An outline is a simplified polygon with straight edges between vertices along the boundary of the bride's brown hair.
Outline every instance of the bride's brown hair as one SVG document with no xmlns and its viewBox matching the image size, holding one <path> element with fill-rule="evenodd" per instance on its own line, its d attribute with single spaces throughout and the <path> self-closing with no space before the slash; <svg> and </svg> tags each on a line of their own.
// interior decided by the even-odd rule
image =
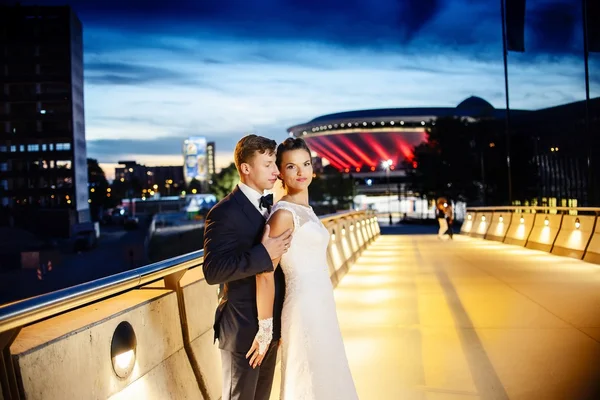
<svg viewBox="0 0 600 400">
<path fill-rule="evenodd" d="M 276 155 L 276 164 L 281 173 L 282 167 L 282 160 L 283 154 L 289 151 L 300 150 L 305 150 L 309 155 L 312 159 L 312 154 L 310 149 L 302 138 L 288 138 L 278 145 Z M 285 184 L 281 178 L 279 178 L 282 182 L 284 188 L 285 188 Z"/>
</svg>

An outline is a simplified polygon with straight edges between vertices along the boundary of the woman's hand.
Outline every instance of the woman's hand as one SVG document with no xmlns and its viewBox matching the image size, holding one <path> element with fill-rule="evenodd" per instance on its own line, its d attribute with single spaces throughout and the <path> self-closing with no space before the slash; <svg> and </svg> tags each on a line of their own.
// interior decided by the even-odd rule
<svg viewBox="0 0 600 400">
<path fill-rule="evenodd" d="M 259 320 L 259 328 L 250 350 L 246 355 L 246 359 L 250 358 L 249 364 L 254 368 L 260 366 L 269 348 L 273 335 L 273 318 L 266 318 L 268 319 Z"/>
</svg>

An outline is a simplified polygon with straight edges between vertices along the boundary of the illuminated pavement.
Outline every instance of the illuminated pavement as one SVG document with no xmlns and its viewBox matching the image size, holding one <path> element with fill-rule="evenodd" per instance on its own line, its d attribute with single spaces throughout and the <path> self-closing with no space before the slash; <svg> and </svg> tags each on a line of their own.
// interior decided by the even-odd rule
<svg viewBox="0 0 600 400">
<path fill-rule="evenodd" d="M 361 400 L 440 399 L 600 399 L 600 266 L 515 246 L 458 236 L 452 241 L 440 241 L 433 235 L 391 235 L 380 237 L 358 261 L 336 290 L 338 314 L 352 371 Z M 277 373 L 272 399 L 278 399 L 280 377 Z"/>
</svg>

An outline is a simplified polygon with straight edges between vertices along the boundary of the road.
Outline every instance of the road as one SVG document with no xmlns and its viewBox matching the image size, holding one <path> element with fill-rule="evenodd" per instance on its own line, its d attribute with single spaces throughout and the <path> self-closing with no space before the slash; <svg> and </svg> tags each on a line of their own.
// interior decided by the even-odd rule
<svg viewBox="0 0 600 400">
<path fill-rule="evenodd" d="M 62 246 L 66 249 L 61 254 L 62 260 L 43 276 L 43 280 L 38 280 L 36 270 L 30 269 L 24 269 L 0 273 L 0 304 L 34 296 L 72 286 L 121 272 L 146 263 L 143 247 L 145 236 L 147 232 L 146 225 L 142 223 L 137 230 L 125 231 L 121 226 L 102 226 L 100 239 L 97 246 L 90 251 L 74 253 L 71 246 Z M 134 260 L 132 264 L 130 252 L 133 252 Z"/>
</svg>

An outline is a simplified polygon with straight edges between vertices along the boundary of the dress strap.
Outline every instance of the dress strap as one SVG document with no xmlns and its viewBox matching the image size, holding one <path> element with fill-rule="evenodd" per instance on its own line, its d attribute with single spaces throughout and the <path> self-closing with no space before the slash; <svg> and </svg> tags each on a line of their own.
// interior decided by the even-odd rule
<svg viewBox="0 0 600 400">
<path fill-rule="evenodd" d="M 300 225 L 300 218 L 297 214 L 297 213 L 293 208 L 288 205 L 279 202 L 274 205 L 274 206 L 269 217 L 270 220 L 270 218 L 276 211 L 281 210 L 285 210 L 291 213 L 293 217 L 294 225 L 294 231 L 298 229 Z"/>
</svg>

